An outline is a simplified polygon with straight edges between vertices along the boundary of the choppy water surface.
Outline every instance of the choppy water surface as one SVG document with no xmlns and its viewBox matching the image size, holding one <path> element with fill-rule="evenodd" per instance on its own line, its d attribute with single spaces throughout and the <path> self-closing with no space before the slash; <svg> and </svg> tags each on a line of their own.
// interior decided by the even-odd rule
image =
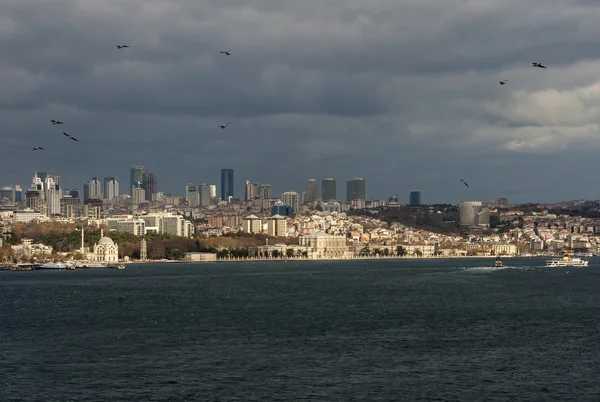
<svg viewBox="0 0 600 402">
<path fill-rule="evenodd" d="M 452 260 L 255 263 L 223 263 L 204 265 L 129 266 L 124 270 L 0 272 L 0 401 L 282 401 L 303 400 L 326 401 L 503 401 L 509 400 L 600 401 L 600 263 L 593 261 L 588 268 L 545 268 L 540 259 L 504 259 L 509 268 L 492 270 L 493 259 L 456 259 Z"/>
</svg>

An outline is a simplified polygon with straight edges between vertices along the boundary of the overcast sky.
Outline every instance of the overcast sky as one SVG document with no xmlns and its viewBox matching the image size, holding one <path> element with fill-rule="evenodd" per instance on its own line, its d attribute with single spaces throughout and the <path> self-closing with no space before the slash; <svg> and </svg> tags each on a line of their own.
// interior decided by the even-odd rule
<svg viewBox="0 0 600 402">
<path fill-rule="evenodd" d="M 158 175 L 160 191 L 183 194 L 186 182 L 220 184 L 220 168 L 235 168 L 236 194 L 243 196 L 244 179 L 271 184 L 275 197 L 287 190 L 303 191 L 308 178 L 336 177 L 339 198 L 345 198 L 346 181 L 354 177 L 366 178 L 368 198 L 385 199 L 396 193 L 405 202 L 411 189 L 421 189 L 424 203 L 509 198 L 510 202 L 547 202 L 572 199 L 599 199 L 600 187 L 597 177 L 600 142 L 600 2 L 586 0 L 131 0 L 0 0 L 0 119 L 0 185 L 17 183 L 28 187 L 34 170 L 55 170 L 64 187 L 79 187 L 94 176 L 118 175 L 123 192 L 129 187 L 129 165 L 140 164 Z M 546 70 L 530 67 L 534 60 L 548 66 Z M 81 140 L 73 142 L 62 135 L 63 130 Z M 65 121 L 63 126 L 51 126 L 49 119 Z M 30 152 L 32 146 L 43 146 L 45 151 Z M 117 49 L 116 44 L 129 44 L 131 48 Z M 231 48 L 231 57 L 218 53 Z M 232 122 L 224 131 L 217 125 Z M 471 187 L 461 185 L 463 177 Z"/>
</svg>

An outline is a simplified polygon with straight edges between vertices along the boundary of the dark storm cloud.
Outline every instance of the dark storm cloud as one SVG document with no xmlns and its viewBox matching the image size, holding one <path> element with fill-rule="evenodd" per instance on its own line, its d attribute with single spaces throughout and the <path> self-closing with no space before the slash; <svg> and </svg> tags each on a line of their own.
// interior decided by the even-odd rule
<svg viewBox="0 0 600 402">
<path fill-rule="evenodd" d="M 33 169 L 54 169 L 73 187 L 92 177 L 118 173 L 126 189 L 129 164 L 142 164 L 159 176 L 161 190 L 181 193 L 185 182 L 218 182 L 220 168 L 233 167 L 239 184 L 245 179 L 271 183 L 276 193 L 291 189 L 302 191 L 307 178 L 338 177 L 339 195 L 344 193 L 344 181 L 358 175 L 367 178 L 370 196 L 381 198 L 420 187 L 426 201 L 457 201 L 464 198 L 487 199 L 514 193 L 515 201 L 554 200 L 571 197 L 599 198 L 585 183 L 574 184 L 567 194 L 555 183 L 591 167 L 592 159 L 577 158 L 573 167 L 569 153 L 591 154 L 599 148 L 600 82 L 598 75 L 597 38 L 600 33 L 600 4 L 587 1 L 532 0 L 528 1 L 341 0 L 296 2 L 279 0 L 183 1 L 136 0 L 104 2 L 64 0 L 27 2 L 3 0 L 0 21 L 0 117 L 4 123 L 0 146 L 1 184 L 28 182 Z M 81 143 L 65 142 L 60 128 L 49 126 L 50 118 L 65 120 L 64 130 L 81 139 Z M 28 149 L 36 144 L 48 148 L 34 159 Z M 558 168 L 547 181 L 549 157 Z M 537 186 L 521 184 L 534 171 Z M 458 181 L 462 176 L 472 185 L 467 194 Z M 545 62 L 547 70 L 530 68 L 531 61 Z M 216 127 L 227 120 L 233 123 L 224 131 Z M 129 44 L 132 48 L 116 49 L 116 44 Z M 231 57 L 218 53 L 232 48 Z M 501 79 L 509 79 L 507 86 L 498 86 Z"/>
</svg>

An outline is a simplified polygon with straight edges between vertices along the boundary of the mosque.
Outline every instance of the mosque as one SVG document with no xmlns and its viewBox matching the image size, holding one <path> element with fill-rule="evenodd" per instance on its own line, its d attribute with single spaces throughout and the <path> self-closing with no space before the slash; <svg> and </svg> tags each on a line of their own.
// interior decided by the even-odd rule
<svg viewBox="0 0 600 402">
<path fill-rule="evenodd" d="M 104 237 L 103 230 L 101 230 L 101 237 L 98 243 L 93 245 L 92 250 L 88 247 L 84 247 L 84 230 L 82 227 L 81 234 L 81 253 L 85 261 L 95 262 L 114 263 L 118 262 L 118 246 L 110 237 Z"/>
</svg>

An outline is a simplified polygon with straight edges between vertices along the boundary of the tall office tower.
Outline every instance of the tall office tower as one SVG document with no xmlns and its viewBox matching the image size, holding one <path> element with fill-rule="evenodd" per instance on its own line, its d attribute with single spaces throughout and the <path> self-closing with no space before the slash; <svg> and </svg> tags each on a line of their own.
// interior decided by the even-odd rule
<svg viewBox="0 0 600 402">
<path fill-rule="evenodd" d="M 130 169 L 130 193 L 133 197 L 133 189 L 138 188 L 143 188 L 143 175 L 144 167 L 142 166 L 136 165 L 132 165 Z"/>
<path fill-rule="evenodd" d="M 133 189 L 132 201 L 134 205 L 138 205 L 144 202 L 145 202 L 145 191 L 143 188 L 139 187 Z"/>
<path fill-rule="evenodd" d="M 307 181 L 306 188 L 306 198 L 303 202 L 308 202 L 310 203 L 316 201 L 318 198 L 318 184 L 316 179 L 310 179 Z"/>
<path fill-rule="evenodd" d="M 80 197 L 80 191 L 76 188 L 72 189 L 71 188 L 70 195 L 71 197 L 75 199 L 79 199 Z"/>
<path fill-rule="evenodd" d="M 298 206 L 299 202 L 298 197 L 298 193 L 294 191 L 288 191 L 283 193 L 281 199 L 283 203 L 290 206 L 292 210 L 292 213 L 296 213 L 298 210 Z"/>
<path fill-rule="evenodd" d="M 234 169 L 221 169 L 221 199 L 226 200 L 229 196 L 234 197 Z"/>
<path fill-rule="evenodd" d="M 245 180 L 245 201 L 249 201 L 254 200 L 255 196 L 256 189 L 255 185 L 249 182 L 249 180 Z"/>
<path fill-rule="evenodd" d="M 52 173 L 48 171 L 42 171 L 38 172 L 36 171 L 34 176 L 39 178 L 42 182 L 43 183 L 45 183 L 46 178 L 52 176 Z"/>
<path fill-rule="evenodd" d="M 69 194 L 60 200 L 60 215 L 67 218 L 77 218 L 81 216 L 81 204 L 79 199 L 71 197 Z"/>
<path fill-rule="evenodd" d="M 482 208 L 482 201 L 461 201 L 459 204 L 460 222 L 460 226 L 473 226 L 477 225 L 477 215 L 481 212 Z"/>
<path fill-rule="evenodd" d="M 15 198 L 15 202 L 18 202 L 23 200 L 23 193 L 22 189 L 20 185 L 16 185 L 14 186 Z"/>
<path fill-rule="evenodd" d="M 347 201 L 360 200 L 366 200 L 366 181 L 362 178 L 353 178 L 347 182 Z"/>
<path fill-rule="evenodd" d="M 91 181 L 89 183 L 89 198 L 92 199 L 102 199 L 102 185 L 100 181 L 95 177 L 93 177 Z"/>
<path fill-rule="evenodd" d="M 409 194 L 409 204 L 414 206 L 421 205 L 421 191 L 417 190 L 411 190 Z"/>
<path fill-rule="evenodd" d="M 53 176 L 47 176 L 45 180 L 44 186 L 45 192 L 45 198 L 47 202 L 48 207 L 48 211 L 50 215 L 55 215 L 60 214 L 61 210 L 61 206 L 60 202 L 62 194 L 59 185 L 55 184 Z"/>
<path fill-rule="evenodd" d="M 200 205 L 204 207 L 210 205 L 211 200 L 210 189 L 210 184 L 206 184 L 202 183 L 200 187 Z"/>
<path fill-rule="evenodd" d="M 216 190 L 216 185 L 212 184 L 210 186 L 210 194 L 211 198 L 216 198 L 217 195 Z"/>
<path fill-rule="evenodd" d="M 145 196 L 147 201 L 152 201 L 152 194 L 158 193 L 158 182 L 156 174 L 144 170 L 143 175 L 143 182 L 142 186 L 145 190 Z"/>
<path fill-rule="evenodd" d="M 15 202 L 15 192 L 13 187 L 11 186 L 4 186 L 0 188 L 0 199 L 5 199 L 11 202 Z"/>
<path fill-rule="evenodd" d="M 198 188 L 198 186 L 194 184 L 188 183 L 186 186 L 185 193 L 185 197 L 186 201 L 190 207 L 200 206 L 200 194 Z"/>
<path fill-rule="evenodd" d="M 116 177 L 114 176 L 109 176 L 104 178 L 104 195 L 105 199 L 110 201 L 111 200 L 118 197 L 119 195 L 119 183 Z"/>
<path fill-rule="evenodd" d="M 326 178 L 322 180 L 322 191 L 321 189 L 322 196 L 322 200 L 325 201 L 336 200 L 337 198 L 337 188 L 336 179 L 332 178 Z"/>
<path fill-rule="evenodd" d="M 259 198 L 266 199 L 271 198 L 271 185 L 269 184 L 258 184 L 257 193 L 257 197 Z"/>
<path fill-rule="evenodd" d="M 85 181 L 83 185 L 83 202 L 86 203 L 90 198 L 90 183 L 89 181 Z"/>
</svg>

